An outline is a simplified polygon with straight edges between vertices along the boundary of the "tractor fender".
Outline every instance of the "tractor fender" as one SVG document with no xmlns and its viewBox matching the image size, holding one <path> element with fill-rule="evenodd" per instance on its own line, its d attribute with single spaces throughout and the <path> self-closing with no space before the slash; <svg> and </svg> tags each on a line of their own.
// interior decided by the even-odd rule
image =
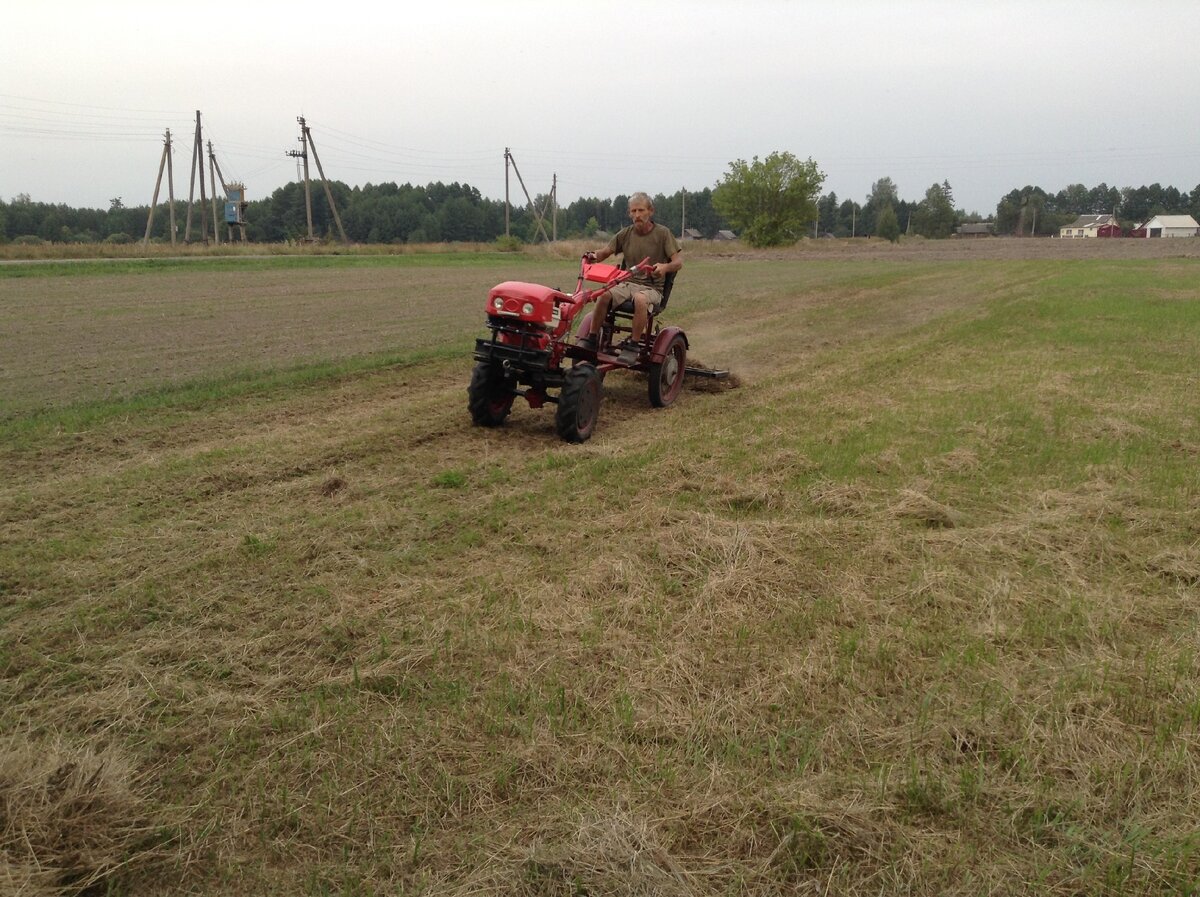
<svg viewBox="0 0 1200 897">
<path fill-rule="evenodd" d="M 651 364 L 662 362 L 666 355 L 667 347 L 676 335 L 682 337 L 686 348 L 690 348 L 686 334 L 682 329 L 676 326 L 669 326 L 660 330 L 656 336 L 650 355 Z"/>
</svg>

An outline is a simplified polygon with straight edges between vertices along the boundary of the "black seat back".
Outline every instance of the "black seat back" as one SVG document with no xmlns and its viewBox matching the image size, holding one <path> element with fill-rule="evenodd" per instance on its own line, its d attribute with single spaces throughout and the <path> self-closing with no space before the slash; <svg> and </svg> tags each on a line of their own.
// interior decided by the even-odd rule
<svg viewBox="0 0 1200 897">
<path fill-rule="evenodd" d="M 664 282 L 662 292 L 662 302 L 659 309 L 660 311 L 666 308 L 673 286 L 677 272 L 671 271 L 664 275 Z"/>
</svg>

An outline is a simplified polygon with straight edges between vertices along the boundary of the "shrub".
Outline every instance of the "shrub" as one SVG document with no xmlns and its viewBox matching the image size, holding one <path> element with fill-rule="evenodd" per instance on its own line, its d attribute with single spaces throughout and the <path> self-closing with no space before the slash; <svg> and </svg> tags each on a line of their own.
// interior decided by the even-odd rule
<svg viewBox="0 0 1200 897">
<path fill-rule="evenodd" d="M 129 235 L 121 232 L 111 234 L 105 238 L 104 242 L 107 244 L 130 244 L 134 242 L 133 238 Z"/>
<path fill-rule="evenodd" d="M 494 247 L 501 252 L 520 252 L 524 244 L 522 240 L 515 236 L 500 235 L 494 242 Z"/>
</svg>

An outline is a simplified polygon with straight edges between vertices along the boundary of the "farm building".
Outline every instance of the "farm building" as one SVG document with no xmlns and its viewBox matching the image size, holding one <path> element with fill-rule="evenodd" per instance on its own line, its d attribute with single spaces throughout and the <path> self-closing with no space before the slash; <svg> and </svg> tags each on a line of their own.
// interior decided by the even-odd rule
<svg viewBox="0 0 1200 897">
<path fill-rule="evenodd" d="M 968 223 L 960 225 L 956 229 L 956 235 L 962 237 L 982 237 L 994 235 L 993 224 L 986 222 L 980 223 Z"/>
<path fill-rule="evenodd" d="M 714 240 L 721 241 L 733 241 L 738 239 L 735 233 L 729 230 L 719 230 L 717 234 L 714 238 Z"/>
<path fill-rule="evenodd" d="M 693 228 L 685 228 L 682 233 L 681 239 L 686 241 L 691 240 L 700 240 L 704 238 L 701 232 Z"/>
<path fill-rule="evenodd" d="M 1158 215 L 1138 228 L 1137 236 L 1170 238 L 1177 237 L 1194 237 L 1200 235 L 1200 226 L 1191 215 Z"/>
<path fill-rule="evenodd" d="M 1120 226 L 1112 214 L 1101 214 L 1099 215 L 1081 215 L 1076 221 L 1060 229 L 1059 234 L 1060 238 L 1081 238 L 1112 237 L 1121 236 Z"/>
</svg>

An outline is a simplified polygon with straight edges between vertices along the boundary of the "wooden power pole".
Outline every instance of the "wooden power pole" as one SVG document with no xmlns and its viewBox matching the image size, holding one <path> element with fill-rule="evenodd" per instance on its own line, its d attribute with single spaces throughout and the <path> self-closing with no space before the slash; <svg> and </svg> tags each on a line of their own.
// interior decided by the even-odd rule
<svg viewBox="0 0 1200 897">
<path fill-rule="evenodd" d="M 209 145 L 210 170 L 215 171 L 216 180 L 212 182 L 214 209 L 214 229 L 217 229 L 217 219 L 219 208 L 216 184 L 218 180 L 221 187 L 221 193 L 225 198 L 224 203 L 228 209 L 229 204 L 233 204 L 234 220 L 226 219 L 226 223 L 229 242 L 234 243 L 234 235 L 233 230 L 235 226 L 240 228 L 240 238 L 242 243 L 247 243 L 246 226 L 243 216 L 245 204 L 245 185 L 239 181 L 228 185 L 224 180 L 223 173 L 217 160 L 210 140 Z"/>
<path fill-rule="evenodd" d="M 215 168 L 215 156 L 211 140 L 207 143 L 208 149 L 209 168 L 212 202 L 213 233 L 215 245 L 220 245 L 220 227 L 217 204 L 218 204 L 216 179 Z"/>
<path fill-rule="evenodd" d="M 196 176 L 198 170 L 200 185 L 200 206 L 202 211 L 199 216 L 199 223 L 202 241 L 207 245 L 208 241 L 206 226 L 206 219 L 203 210 L 207 203 L 203 170 L 203 147 L 201 125 L 201 113 L 197 109 L 191 172 L 191 180 L 185 230 L 185 243 L 190 242 L 192 213 L 195 193 Z"/>
<path fill-rule="evenodd" d="M 546 232 L 543 221 L 545 215 L 546 205 L 539 211 L 535 206 L 524 183 L 518 167 L 512 154 L 506 149 L 506 162 L 511 165 L 513 170 L 516 175 L 527 200 L 529 210 L 534 218 L 538 231 L 547 242 L 551 242 L 551 238 Z M 507 167 L 506 169 L 506 184 L 507 182 Z M 548 203 L 551 198 L 547 198 Z"/>
<path fill-rule="evenodd" d="M 177 242 L 174 202 L 171 133 L 167 128 L 164 138 L 164 146 L 149 212 L 148 220 L 143 242 L 147 246 L 151 236 L 155 213 L 160 190 L 164 166 L 168 173 L 168 182 L 170 222 L 170 234 L 172 246 Z"/>
<path fill-rule="evenodd" d="M 308 237 L 310 241 L 314 240 L 311 198 L 310 176 L 307 156 L 311 152 L 321 178 L 324 192 L 343 244 L 348 242 L 328 180 L 323 170 L 310 130 L 306 123 L 305 118 L 301 116 L 297 119 L 301 129 L 300 142 L 303 150 L 297 151 L 288 151 L 287 155 L 303 159 Z"/>
</svg>

